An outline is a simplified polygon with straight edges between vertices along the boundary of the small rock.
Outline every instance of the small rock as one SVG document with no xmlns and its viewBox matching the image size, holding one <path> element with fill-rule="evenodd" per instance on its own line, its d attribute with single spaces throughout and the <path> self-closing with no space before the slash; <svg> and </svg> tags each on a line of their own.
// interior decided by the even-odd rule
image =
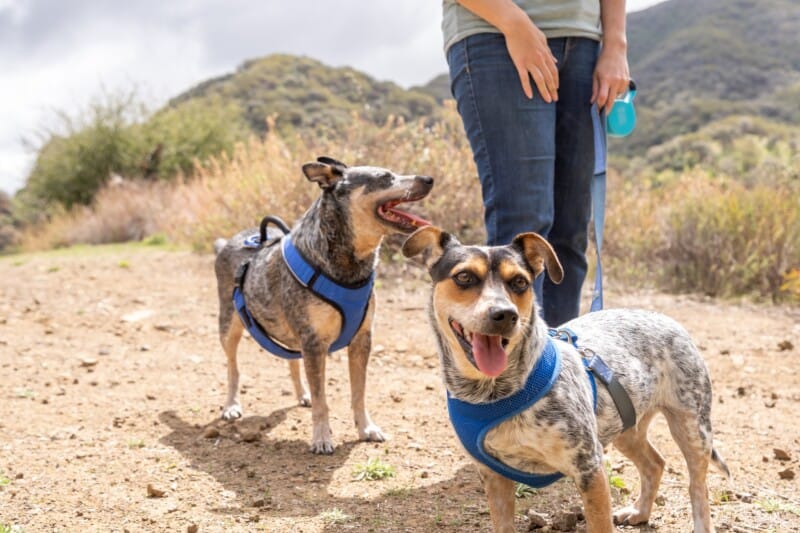
<svg viewBox="0 0 800 533">
<path fill-rule="evenodd" d="M 95 366 L 98 362 L 98 360 L 92 357 L 85 356 L 80 359 L 80 365 L 81 367 L 85 367 L 87 368 Z"/>
<path fill-rule="evenodd" d="M 24 474 L 21 472 L 20 472 L 15 475 L 15 479 L 22 479 L 24 478 Z"/>
<path fill-rule="evenodd" d="M 744 503 L 752 503 L 753 499 L 753 495 L 752 494 L 740 492 L 741 493 L 735 493 L 735 499 Z"/>
<path fill-rule="evenodd" d="M 214 427 L 208 427 L 204 430 L 203 435 L 203 437 L 207 439 L 216 438 L 220 436 L 220 434 L 219 430 Z"/>
<path fill-rule="evenodd" d="M 147 484 L 147 498 L 161 498 L 165 496 L 165 491 L 162 490 L 156 487 L 152 484 Z"/>
<path fill-rule="evenodd" d="M 547 517 L 544 515 L 537 512 L 532 509 L 528 509 L 527 515 L 530 521 L 530 524 L 528 529 L 529 531 L 542 528 L 547 525 Z"/>
<path fill-rule="evenodd" d="M 252 502 L 252 507 L 259 508 L 265 507 L 266 503 L 266 499 L 261 498 L 256 500 Z"/>
<path fill-rule="evenodd" d="M 794 346 L 792 342 L 788 340 L 784 340 L 778 343 L 778 347 L 779 351 L 786 351 L 793 350 Z"/>
<path fill-rule="evenodd" d="M 241 438 L 243 442 L 254 442 L 260 440 L 261 434 L 257 431 L 246 431 L 242 433 Z"/>
<path fill-rule="evenodd" d="M 578 518 L 576 514 L 572 512 L 559 512 L 554 518 L 552 522 L 552 526 L 554 530 L 568 532 L 573 531 L 576 529 Z"/>
<path fill-rule="evenodd" d="M 788 468 L 778 473 L 780 474 L 779 475 L 780 479 L 787 480 L 793 480 L 795 477 L 795 473 L 792 468 Z"/>
<path fill-rule="evenodd" d="M 782 449 L 776 448 L 773 449 L 774 457 L 777 459 L 781 461 L 787 461 L 791 460 L 791 457 L 789 453 Z"/>
<path fill-rule="evenodd" d="M 662 495 L 658 495 L 654 500 L 656 505 L 660 506 L 664 506 L 666 502 L 665 497 Z"/>
<path fill-rule="evenodd" d="M 156 399 L 156 396 L 155 396 L 151 394 L 146 394 L 146 399 L 151 401 Z"/>
<path fill-rule="evenodd" d="M 144 344 L 146 345 L 141 345 L 139 349 L 143 352 L 149 351 L 150 349 L 149 345 L 148 345 Z"/>
<path fill-rule="evenodd" d="M 742 386 L 738 386 L 740 387 L 737 387 L 737 396 L 742 397 L 744 397 L 746 394 L 746 387 Z"/>
<path fill-rule="evenodd" d="M 434 388 L 432 385 L 426 385 L 425 388 L 425 390 L 431 391 L 435 389 Z"/>
<path fill-rule="evenodd" d="M 192 524 L 188 526 L 187 527 L 187 533 L 198 533 L 199 529 L 199 528 L 196 524 Z"/>
<path fill-rule="evenodd" d="M 429 475 L 428 471 L 422 471 L 420 475 L 421 478 L 428 478 L 429 476 Z"/>
</svg>

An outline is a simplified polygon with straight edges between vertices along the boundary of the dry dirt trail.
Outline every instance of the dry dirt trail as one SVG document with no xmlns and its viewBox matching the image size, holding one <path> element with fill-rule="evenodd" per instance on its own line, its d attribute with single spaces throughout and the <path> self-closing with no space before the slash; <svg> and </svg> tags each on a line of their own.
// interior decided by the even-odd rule
<svg viewBox="0 0 800 533">
<path fill-rule="evenodd" d="M 377 289 L 379 304 L 367 397 L 373 417 L 391 437 L 386 443 L 360 443 L 350 419 L 346 355 L 335 353 L 328 362 L 328 396 L 338 448 L 332 456 L 313 456 L 307 451 L 311 411 L 295 406 L 285 363 L 259 351 L 252 341 L 244 340 L 240 353 L 245 419 L 229 425 L 218 420 L 225 389 L 225 360 L 217 341 L 215 284 L 211 256 L 143 247 L 108 247 L 0 258 L 0 531 L 435 531 L 456 532 L 489 531 L 490 520 L 476 471 L 459 447 L 449 427 L 434 346 L 425 317 L 427 283 L 416 266 L 403 275 L 382 270 Z M 650 293 L 628 294 L 611 282 L 606 298 L 608 307 L 633 306 L 666 311 L 691 331 L 708 363 L 714 384 L 713 420 L 717 446 L 735 475 L 732 486 L 716 472 L 709 475 L 712 509 L 719 531 L 800 531 L 800 309 L 728 303 Z M 689 531 L 690 523 L 686 468 L 660 417 L 653 423 L 653 439 L 668 461 L 651 525 L 625 531 Z M 529 529 L 528 508 L 545 515 L 548 529 L 568 521 L 580 498 L 568 481 L 518 499 L 518 531 Z M 634 468 L 612 449 L 608 457 L 618 504 L 627 501 L 638 488 Z M 354 468 L 376 458 L 394 467 L 395 476 L 373 481 L 353 480 Z"/>
</svg>

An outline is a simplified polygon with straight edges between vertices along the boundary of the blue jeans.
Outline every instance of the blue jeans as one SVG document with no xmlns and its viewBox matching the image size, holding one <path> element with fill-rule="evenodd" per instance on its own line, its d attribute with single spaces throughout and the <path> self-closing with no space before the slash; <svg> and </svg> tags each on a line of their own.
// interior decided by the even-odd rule
<svg viewBox="0 0 800 533">
<path fill-rule="evenodd" d="M 532 83 L 535 97 L 528 99 L 523 93 L 517 71 L 511 60 L 502 34 L 485 33 L 467 37 L 451 46 L 447 55 L 452 89 L 473 152 L 482 188 L 485 224 L 489 245 L 508 244 L 517 234 L 532 231 L 546 237 L 553 247 L 564 268 L 565 276 L 558 286 L 542 275 L 534 285 L 546 323 L 556 326 L 579 315 L 580 294 L 587 270 L 586 252 L 588 223 L 591 215 L 591 182 L 594 170 L 594 141 L 591 111 L 592 78 L 599 50 L 599 42 L 584 38 L 554 38 L 547 42 L 558 61 L 559 79 L 558 102 L 545 103 Z"/>
</svg>

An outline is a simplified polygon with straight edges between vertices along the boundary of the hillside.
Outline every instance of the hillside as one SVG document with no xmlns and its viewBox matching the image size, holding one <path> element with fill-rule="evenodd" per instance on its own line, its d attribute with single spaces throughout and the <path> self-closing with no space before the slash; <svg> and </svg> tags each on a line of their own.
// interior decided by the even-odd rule
<svg viewBox="0 0 800 533">
<path fill-rule="evenodd" d="M 638 83 L 637 107 L 641 119 L 633 136 L 623 142 L 615 141 L 614 148 L 633 154 L 666 141 L 679 134 L 692 132 L 714 120 L 735 114 L 761 115 L 787 122 L 796 122 L 800 105 L 800 49 L 797 32 L 800 22 L 800 3 L 793 0 L 671 0 L 628 16 L 629 57 L 632 75 Z"/>
<path fill-rule="evenodd" d="M 408 120 L 435 114 L 438 104 L 432 96 L 420 90 L 406 90 L 392 82 L 378 81 L 350 67 L 331 67 L 311 58 L 278 54 L 244 62 L 235 73 L 203 82 L 173 99 L 169 105 L 179 106 L 187 101 L 217 97 L 237 103 L 241 108 L 247 122 L 255 132 L 266 131 L 266 118 L 275 114 L 278 129 L 289 126 L 297 128 L 339 127 L 349 121 L 354 112 L 380 125 L 391 115 L 401 116 Z"/>
</svg>

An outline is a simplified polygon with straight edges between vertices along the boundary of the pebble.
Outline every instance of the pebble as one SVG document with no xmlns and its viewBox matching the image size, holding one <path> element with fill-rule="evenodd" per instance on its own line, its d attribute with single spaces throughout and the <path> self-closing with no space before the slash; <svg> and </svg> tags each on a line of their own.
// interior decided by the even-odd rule
<svg viewBox="0 0 800 533">
<path fill-rule="evenodd" d="M 156 487 L 152 484 L 147 484 L 147 498 L 161 498 L 165 496 L 165 491 L 162 490 Z"/>
<path fill-rule="evenodd" d="M 86 356 L 87 357 L 82 357 L 80 360 L 80 365 L 81 367 L 85 367 L 87 368 L 95 366 L 98 362 L 99 361 L 95 358 Z"/>
<path fill-rule="evenodd" d="M 191 525 L 187 526 L 187 533 L 198 533 L 199 529 L 198 525 L 194 524 L 189 524 Z"/>
<path fill-rule="evenodd" d="M 782 449 L 776 448 L 773 449 L 774 457 L 777 459 L 781 461 L 787 461 L 791 460 L 791 457 L 789 453 Z"/>
<path fill-rule="evenodd" d="M 527 515 L 530 521 L 529 530 L 538 529 L 542 528 L 547 525 L 547 517 L 544 515 L 537 512 L 532 509 L 528 509 Z"/>
<path fill-rule="evenodd" d="M 795 477 L 795 473 L 793 469 L 789 468 L 788 468 L 778 473 L 780 474 L 779 475 L 780 479 L 787 480 L 793 480 Z"/>
<path fill-rule="evenodd" d="M 241 438 L 243 442 L 254 442 L 260 440 L 261 434 L 257 431 L 246 431 L 241 433 Z"/>
<path fill-rule="evenodd" d="M 555 531 L 563 531 L 567 532 L 574 531 L 576 528 L 578 520 L 577 514 L 573 512 L 560 512 L 553 517 L 552 526 Z"/>
<path fill-rule="evenodd" d="M 214 427 L 208 427 L 204 430 L 203 435 L 203 437 L 207 439 L 215 438 L 220 436 L 220 434 L 219 430 Z"/>
</svg>

